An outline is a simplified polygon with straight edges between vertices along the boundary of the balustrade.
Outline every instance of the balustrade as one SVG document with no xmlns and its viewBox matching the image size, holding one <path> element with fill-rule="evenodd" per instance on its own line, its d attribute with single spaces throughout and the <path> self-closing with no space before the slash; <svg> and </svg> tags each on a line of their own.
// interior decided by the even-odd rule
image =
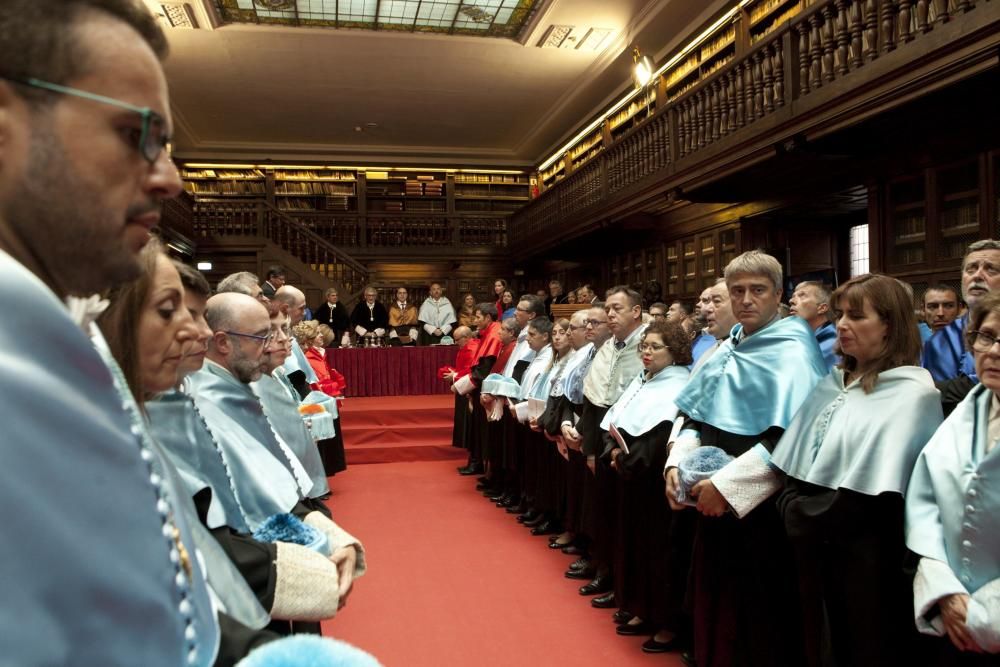
<svg viewBox="0 0 1000 667">
<path fill-rule="evenodd" d="M 665 97 L 654 115 L 618 138 L 599 155 L 511 217 L 511 243 L 520 244 L 587 209 L 596 209 L 677 159 L 677 170 L 694 163 L 699 152 L 733 135 L 747 132 L 754 124 L 787 108 L 793 101 L 806 98 L 903 47 L 922 57 L 921 36 L 981 5 L 989 5 L 991 0 L 817 0 L 741 54 L 668 101 Z M 671 146 L 670 135 L 676 139 L 676 146 Z"/>
</svg>

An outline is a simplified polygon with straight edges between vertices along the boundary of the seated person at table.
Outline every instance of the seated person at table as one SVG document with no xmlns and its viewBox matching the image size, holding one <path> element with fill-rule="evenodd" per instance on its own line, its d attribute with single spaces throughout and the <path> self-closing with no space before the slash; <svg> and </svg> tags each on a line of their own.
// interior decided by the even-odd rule
<svg viewBox="0 0 1000 667">
<path fill-rule="evenodd" d="M 408 293 L 405 288 L 401 287 L 396 290 L 396 299 L 390 306 L 388 310 L 389 332 L 390 346 L 411 346 L 416 345 L 418 317 L 416 306 L 408 302 Z"/>
<path fill-rule="evenodd" d="M 476 301 L 474 295 L 468 292 L 463 298 L 461 307 L 458 313 L 458 324 L 462 326 L 467 326 L 475 330 L 476 309 L 475 311 Z"/>
<path fill-rule="evenodd" d="M 331 287 L 325 291 L 325 302 L 316 309 L 315 320 L 321 324 L 325 324 L 333 330 L 334 334 L 333 344 L 337 346 L 345 346 L 349 344 L 350 317 L 345 306 L 339 300 L 337 288 Z"/>
<path fill-rule="evenodd" d="M 377 290 L 373 287 L 369 286 L 364 289 L 364 300 L 358 303 L 352 311 L 350 323 L 358 337 L 358 343 L 361 344 L 363 338 L 367 336 L 380 338 L 384 336 L 389 326 L 388 312 L 382 304 L 377 301 Z"/>
<path fill-rule="evenodd" d="M 457 317 L 450 301 L 442 295 L 443 291 L 439 282 L 430 284 L 430 295 L 421 305 L 418 316 L 418 322 L 421 327 L 419 344 L 424 345 L 438 344 L 444 336 L 448 336 L 457 324 Z M 457 343 L 457 331 L 455 337 Z"/>
</svg>

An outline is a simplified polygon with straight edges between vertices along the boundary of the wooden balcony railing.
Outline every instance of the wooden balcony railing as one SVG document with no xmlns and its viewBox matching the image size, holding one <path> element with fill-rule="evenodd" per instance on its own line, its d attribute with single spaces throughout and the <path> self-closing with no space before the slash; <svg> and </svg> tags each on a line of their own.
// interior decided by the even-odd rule
<svg viewBox="0 0 1000 667">
<path fill-rule="evenodd" d="M 368 270 L 342 250 L 299 221 L 294 219 L 263 201 L 252 201 L 198 202 L 193 205 L 193 222 L 196 238 L 253 236 L 261 237 L 274 243 L 300 260 L 322 276 L 338 284 L 349 294 L 357 293 L 368 282 Z"/>
<path fill-rule="evenodd" d="M 871 76 L 886 78 L 901 74 L 934 53 L 956 50 L 939 33 L 946 32 L 954 42 L 975 32 L 996 35 L 1000 21 L 1000 3 L 996 0 L 817 0 L 746 50 L 646 119 L 510 218 L 510 239 L 515 251 L 538 247 L 542 237 L 552 246 L 561 236 L 600 218 L 647 188 L 665 183 L 668 189 L 711 161 L 727 161 L 727 154 L 716 145 L 749 142 L 773 132 L 779 141 L 785 128 L 816 113 L 817 106 L 836 104 L 837 96 L 849 94 L 868 84 Z M 813 101 L 826 89 L 834 90 L 823 99 Z"/>
</svg>

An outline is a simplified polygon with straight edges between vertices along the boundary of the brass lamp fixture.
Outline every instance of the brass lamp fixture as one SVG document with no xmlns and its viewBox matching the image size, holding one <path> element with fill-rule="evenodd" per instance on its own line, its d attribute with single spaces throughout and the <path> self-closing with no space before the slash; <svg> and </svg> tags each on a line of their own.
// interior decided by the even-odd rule
<svg viewBox="0 0 1000 667">
<path fill-rule="evenodd" d="M 638 46 L 634 46 L 632 51 L 633 63 L 632 79 L 636 89 L 641 90 L 647 86 L 653 80 L 654 70 L 654 64 L 651 58 L 647 55 L 642 55 Z"/>
</svg>

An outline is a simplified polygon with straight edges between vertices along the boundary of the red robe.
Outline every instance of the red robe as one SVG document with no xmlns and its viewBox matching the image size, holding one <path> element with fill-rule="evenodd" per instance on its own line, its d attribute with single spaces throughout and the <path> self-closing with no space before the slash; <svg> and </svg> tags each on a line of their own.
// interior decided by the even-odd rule
<svg viewBox="0 0 1000 667">
<path fill-rule="evenodd" d="M 458 350 L 455 363 L 456 379 L 466 376 L 470 373 L 474 362 L 477 357 L 478 350 L 481 342 L 477 339 L 470 339 L 464 346 Z"/>
<path fill-rule="evenodd" d="M 310 365 L 316 374 L 318 379 L 313 388 L 333 396 L 342 395 L 346 385 L 346 381 L 343 375 L 328 366 L 325 357 L 325 350 L 311 346 L 304 350 L 305 355 Z"/>
<path fill-rule="evenodd" d="M 503 344 L 499 336 L 500 326 L 500 322 L 493 322 L 485 329 L 480 331 L 478 336 L 479 346 L 477 350 L 472 364 L 472 368 L 479 366 L 481 360 L 486 357 L 491 357 L 495 358 L 499 356 L 503 349 Z M 475 382 L 478 387 L 483 378 L 470 375 L 471 379 Z"/>
<path fill-rule="evenodd" d="M 505 367 L 513 350 L 516 346 L 516 341 L 512 341 L 503 347 L 494 364 L 491 369 L 491 373 L 498 373 L 502 374 Z"/>
</svg>

